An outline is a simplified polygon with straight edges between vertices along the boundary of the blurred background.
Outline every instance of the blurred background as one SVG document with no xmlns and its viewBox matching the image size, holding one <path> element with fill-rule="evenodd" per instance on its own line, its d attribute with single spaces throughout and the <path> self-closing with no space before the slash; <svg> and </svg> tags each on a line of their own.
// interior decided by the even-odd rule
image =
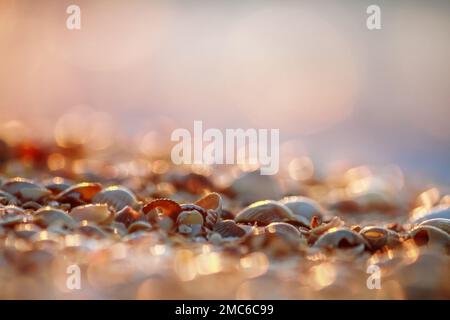
<svg viewBox="0 0 450 320">
<path fill-rule="evenodd" d="M 342 163 L 380 165 L 396 164 L 424 180 L 450 185 L 450 18 L 450 1 L 333 1 L 199 1 L 77 0 L 65 1 L 1 0 L 0 5 L 0 138 L 11 144 L 21 140 L 54 141 L 61 147 L 68 143 L 86 143 L 99 152 L 121 144 L 149 155 L 163 153 L 163 146 L 170 144 L 170 131 L 178 127 L 192 129 L 194 120 L 203 120 L 205 128 L 280 128 L 282 151 L 299 157 L 306 155 L 321 166 Z M 381 6 L 381 30 L 367 30 L 367 8 L 371 3 Z M 68 30 L 66 9 L 71 3 L 81 7 L 81 30 Z"/>
</svg>

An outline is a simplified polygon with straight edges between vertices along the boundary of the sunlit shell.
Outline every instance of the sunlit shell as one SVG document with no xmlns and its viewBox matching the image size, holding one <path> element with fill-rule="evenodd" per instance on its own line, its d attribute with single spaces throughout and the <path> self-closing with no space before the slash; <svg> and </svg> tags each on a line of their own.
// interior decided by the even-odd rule
<svg viewBox="0 0 450 320">
<path fill-rule="evenodd" d="M 108 236 L 107 232 L 101 229 L 100 227 L 95 224 L 85 221 L 83 221 L 79 227 L 74 232 L 79 233 L 89 237 L 100 239 Z"/>
<path fill-rule="evenodd" d="M 449 249 L 450 245 L 450 238 L 449 234 L 442 230 L 436 227 L 428 225 L 419 225 L 410 231 L 410 237 L 414 240 L 416 244 L 420 246 L 425 245 L 439 245 Z"/>
<path fill-rule="evenodd" d="M 298 239 L 300 239 L 301 235 L 301 234 L 297 228 L 290 224 L 282 222 L 275 222 L 268 225 L 263 230 L 267 233 L 273 234 L 277 236 L 280 236 L 288 238 L 292 238 L 293 240 Z"/>
<path fill-rule="evenodd" d="M 47 197 L 52 193 L 44 187 L 24 187 L 17 192 L 17 196 L 24 202 L 29 201 L 39 201 Z"/>
<path fill-rule="evenodd" d="M 388 229 L 379 227 L 370 226 L 364 228 L 360 230 L 360 234 L 369 242 L 371 250 L 377 250 L 384 246 L 394 247 L 400 243 L 400 238 L 396 232 Z"/>
<path fill-rule="evenodd" d="M 47 227 L 51 225 L 56 225 L 72 227 L 76 226 L 76 221 L 72 217 L 62 210 L 49 207 L 44 207 L 34 212 L 34 221 L 38 224 Z"/>
<path fill-rule="evenodd" d="M 71 187 L 73 184 L 72 182 L 62 178 L 58 177 L 57 177 L 45 182 L 44 181 L 44 186 L 49 190 L 51 191 L 53 195 L 57 195 Z"/>
<path fill-rule="evenodd" d="M 426 220 L 420 223 L 420 225 L 427 225 L 431 226 L 436 227 L 450 234 L 450 219 L 438 218 L 433 218 L 435 219 Z"/>
<path fill-rule="evenodd" d="M 170 217 L 175 222 L 177 218 L 179 213 L 183 210 L 180 205 L 176 202 L 172 200 L 168 199 L 155 199 L 150 202 L 143 207 L 142 210 L 145 215 L 149 214 L 152 210 L 157 210 L 161 211 L 164 215 Z"/>
<path fill-rule="evenodd" d="M 222 220 L 224 221 L 220 221 L 214 225 L 213 231 L 216 232 L 221 235 L 222 238 L 228 238 L 241 237 L 245 235 L 246 231 L 238 225 L 232 220 Z"/>
<path fill-rule="evenodd" d="M 314 247 L 330 249 L 333 249 L 340 248 L 338 249 L 353 248 L 361 245 L 368 246 L 367 241 L 359 234 L 348 229 L 342 228 L 324 234 L 315 242 Z"/>
<path fill-rule="evenodd" d="M 450 219 L 450 206 L 444 205 L 440 205 L 433 208 L 429 211 L 423 215 L 422 215 L 410 222 L 413 224 L 419 224 L 424 221 L 438 218 L 443 219 Z"/>
<path fill-rule="evenodd" d="M 27 188 L 41 188 L 42 186 L 30 180 L 24 178 L 16 177 L 15 177 L 4 182 L 2 186 L 1 185 L 1 189 L 9 193 L 10 194 L 17 196 L 22 189 Z"/>
<path fill-rule="evenodd" d="M 133 223 L 128 227 L 128 233 L 133 233 L 139 231 L 150 231 L 152 228 L 151 224 L 147 223 L 149 222 L 141 221 L 137 221 Z"/>
<path fill-rule="evenodd" d="M 196 211 L 183 211 L 178 215 L 177 220 L 177 224 L 178 232 L 185 234 L 193 235 L 197 235 L 201 233 L 203 224 L 204 223 L 204 219 L 202 214 Z"/>
<path fill-rule="evenodd" d="M 214 192 L 215 193 L 210 193 L 206 195 L 200 199 L 195 202 L 195 204 L 207 210 L 212 210 L 218 214 L 220 216 L 221 214 L 223 202 L 222 198 L 219 194 Z"/>
<path fill-rule="evenodd" d="M 269 224 L 273 222 L 277 222 L 298 221 L 297 217 L 293 215 L 290 209 L 284 205 L 276 201 L 268 200 L 256 202 L 247 207 L 237 214 L 235 218 L 235 222 L 240 223 L 255 223 L 259 225 L 265 225 Z"/>
<path fill-rule="evenodd" d="M 311 221 L 314 216 L 318 217 L 322 220 L 325 215 L 325 209 L 320 206 L 317 202 L 312 199 L 306 197 L 298 196 L 291 196 L 283 198 L 280 202 L 282 203 L 290 209 L 294 215 L 306 218 L 306 219 L 299 218 L 303 221 Z"/>
<path fill-rule="evenodd" d="M 77 205 L 88 203 L 90 202 L 94 195 L 101 191 L 102 188 L 100 184 L 96 183 L 85 182 L 74 185 L 60 193 L 56 198 L 57 201 L 70 203 L 76 206 Z"/>
<path fill-rule="evenodd" d="M 126 188 L 121 186 L 111 186 L 104 189 L 96 194 L 92 199 L 92 203 L 98 203 L 107 204 L 112 207 L 117 211 L 121 211 L 124 207 L 128 206 L 132 208 L 138 208 L 138 202 L 136 198 L 132 192 Z"/>
<path fill-rule="evenodd" d="M 111 222 L 114 217 L 114 213 L 110 211 L 107 205 L 101 204 L 89 204 L 87 205 L 79 206 L 72 209 L 69 214 L 73 218 L 77 221 L 83 221 L 85 220 L 90 222 L 94 222 L 100 224 L 107 224 Z"/>
<path fill-rule="evenodd" d="M 141 219 L 142 218 L 142 214 L 131 207 L 127 206 L 126 206 L 118 212 L 115 218 L 115 221 L 122 223 L 127 227 L 132 223 Z"/>
</svg>

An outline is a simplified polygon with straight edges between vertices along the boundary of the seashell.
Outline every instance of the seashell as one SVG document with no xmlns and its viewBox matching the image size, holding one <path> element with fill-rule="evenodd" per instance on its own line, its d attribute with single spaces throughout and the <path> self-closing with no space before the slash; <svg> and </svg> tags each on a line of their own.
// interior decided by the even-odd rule
<svg viewBox="0 0 450 320">
<path fill-rule="evenodd" d="M 72 182 L 66 179 L 60 177 L 56 177 L 46 182 L 44 182 L 44 186 L 49 190 L 51 191 L 53 195 L 57 195 L 71 187 L 73 184 Z"/>
<path fill-rule="evenodd" d="M 121 210 L 127 206 L 136 209 L 140 206 L 136 198 L 132 192 L 126 188 L 121 186 L 111 186 L 104 189 L 96 194 L 92 199 L 92 203 L 98 203 L 107 204 L 112 207 L 117 211 Z"/>
<path fill-rule="evenodd" d="M 94 196 L 102 189 L 101 185 L 97 183 L 84 182 L 72 186 L 62 192 L 56 196 L 56 200 L 60 202 L 67 202 L 75 206 L 83 204 L 89 203 Z"/>
<path fill-rule="evenodd" d="M 139 231 L 149 231 L 152 229 L 152 225 L 145 221 L 137 221 L 133 223 L 128 227 L 128 233 L 133 233 Z"/>
<path fill-rule="evenodd" d="M 139 212 L 128 206 L 125 206 L 123 209 L 118 212 L 115 218 L 115 221 L 118 222 L 122 223 L 128 228 L 130 224 L 139 220 L 142 218 L 142 214 Z"/>
<path fill-rule="evenodd" d="M 22 208 L 24 209 L 28 209 L 37 210 L 41 208 L 43 206 L 38 203 L 34 201 L 29 201 L 27 202 L 22 204 Z"/>
<path fill-rule="evenodd" d="M 7 205 L 9 206 L 1 207 L 0 210 L 0 218 L 1 216 L 16 215 L 22 215 L 26 214 L 26 211 L 22 208 L 18 207 L 14 205 Z"/>
<path fill-rule="evenodd" d="M 226 220 L 234 220 L 235 216 L 234 215 L 231 211 L 224 209 L 223 208 L 220 216 L 221 219 Z"/>
<path fill-rule="evenodd" d="M 113 221 L 110 225 L 104 226 L 103 225 L 102 229 L 109 233 L 121 236 L 121 237 L 125 236 L 128 232 L 127 228 L 124 224 L 119 222 Z"/>
<path fill-rule="evenodd" d="M 85 220 L 90 222 L 94 222 L 98 224 L 108 224 L 112 221 L 114 217 L 114 213 L 110 211 L 107 205 L 103 204 L 86 204 L 88 205 L 79 206 L 72 209 L 69 213 L 71 217 L 77 221 L 81 221 Z"/>
<path fill-rule="evenodd" d="M 270 200 L 256 202 L 245 208 L 235 216 L 235 222 L 240 223 L 255 223 L 258 225 L 265 225 L 269 224 L 273 222 L 297 222 L 298 220 L 296 216 L 294 216 L 290 209 L 284 205 L 276 201 Z"/>
<path fill-rule="evenodd" d="M 419 225 L 410 231 L 410 236 L 418 246 L 429 245 L 441 245 L 447 248 L 450 248 L 450 238 L 449 234 L 442 230 L 436 227 L 429 225 Z"/>
<path fill-rule="evenodd" d="M 177 225 L 178 231 L 183 234 L 187 234 L 193 236 L 200 234 L 202 230 L 203 222 L 204 224 L 204 219 L 202 214 L 196 211 L 182 211 L 178 216 L 176 221 Z"/>
<path fill-rule="evenodd" d="M 264 228 L 265 233 L 275 234 L 273 235 L 289 238 L 289 240 L 293 240 L 300 239 L 301 235 L 300 231 L 292 225 L 287 223 L 281 222 L 275 222 L 268 225 Z"/>
<path fill-rule="evenodd" d="M 328 249 L 341 249 L 352 248 L 363 245 L 364 247 L 368 247 L 369 245 L 365 238 L 359 234 L 348 229 L 343 228 L 328 232 L 319 237 L 319 239 L 315 242 L 314 247 Z"/>
<path fill-rule="evenodd" d="M 17 196 L 24 202 L 31 201 L 38 202 L 47 197 L 52 193 L 44 187 L 43 186 L 41 187 L 25 187 L 21 189 L 17 192 Z"/>
<path fill-rule="evenodd" d="M 74 231 L 77 233 L 82 234 L 86 236 L 99 239 L 108 237 L 108 234 L 98 226 L 94 224 L 87 221 L 82 221 L 81 225 Z"/>
<path fill-rule="evenodd" d="M 42 226 L 43 227 L 47 227 L 53 225 L 66 226 L 71 228 L 76 226 L 76 221 L 72 217 L 62 210 L 50 207 L 44 207 L 34 212 L 34 223 Z"/>
<path fill-rule="evenodd" d="M 307 226 L 310 226 L 310 222 L 314 217 L 318 217 L 321 221 L 325 216 L 325 210 L 317 202 L 312 199 L 306 197 L 300 196 L 290 196 L 282 199 L 280 202 L 289 208 L 296 217 L 297 215 L 301 222 L 305 222 Z"/>
<path fill-rule="evenodd" d="M 0 204 L 7 205 L 16 205 L 19 203 L 18 199 L 14 196 L 5 191 L 1 190 L 0 191 Z"/>
<path fill-rule="evenodd" d="M 411 222 L 413 224 L 419 224 L 424 221 L 427 220 L 436 219 L 434 218 L 450 219 L 450 206 L 442 205 L 440 205 L 433 208 L 428 212 L 424 215 L 422 215 L 416 219 Z"/>
<path fill-rule="evenodd" d="M 450 234 L 450 219 L 438 218 L 433 218 L 435 219 L 426 220 L 420 223 L 421 227 L 422 226 L 426 225 L 436 227 L 448 233 L 446 234 Z"/>
<path fill-rule="evenodd" d="M 242 237 L 246 234 L 246 230 L 245 230 L 235 223 L 234 220 L 224 220 L 217 222 L 214 226 L 213 231 L 219 234 L 223 238 L 227 238 Z"/>
<path fill-rule="evenodd" d="M 395 231 L 384 228 L 378 227 L 368 226 L 360 230 L 360 234 L 367 240 L 372 250 L 377 250 L 385 246 L 392 248 L 400 244 L 400 238 Z"/>
<path fill-rule="evenodd" d="M 177 218 L 179 213 L 183 210 L 180 205 L 176 202 L 172 200 L 168 199 L 155 199 L 150 202 L 144 206 L 142 210 L 145 215 L 149 214 L 151 211 L 156 209 L 160 211 L 166 216 L 170 217 L 174 222 Z"/>
<path fill-rule="evenodd" d="M 1 189 L 12 195 L 17 196 L 22 189 L 27 188 L 32 188 L 30 189 L 37 188 L 42 188 L 42 186 L 30 180 L 23 178 L 19 177 L 15 177 L 4 182 L 2 186 L 1 185 Z"/>
<path fill-rule="evenodd" d="M 282 197 L 282 190 L 279 184 L 276 179 L 269 175 L 261 175 L 258 169 L 257 171 L 246 173 L 241 176 L 234 181 L 230 187 L 231 193 L 235 193 L 241 201 L 245 204 L 250 204 L 257 201 L 268 199 L 278 199 Z"/>
<path fill-rule="evenodd" d="M 218 214 L 219 216 L 221 215 L 223 202 L 222 197 L 217 193 L 213 192 L 206 195 L 194 203 L 195 204 L 207 210 L 211 210 Z"/>
</svg>

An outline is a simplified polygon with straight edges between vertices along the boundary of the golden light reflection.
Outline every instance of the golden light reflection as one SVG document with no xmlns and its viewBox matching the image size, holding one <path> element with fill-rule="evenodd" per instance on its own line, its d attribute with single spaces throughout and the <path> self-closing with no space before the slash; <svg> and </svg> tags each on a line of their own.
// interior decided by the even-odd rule
<svg viewBox="0 0 450 320">
<path fill-rule="evenodd" d="M 314 167 L 313 163 L 309 157 L 305 156 L 302 157 L 296 158 L 295 158 L 290 161 L 288 165 L 288 171 L 289 175 L 293 180 L 302 181 L 310 179 L 313 176 L 314 172 Z"/>
<path fill-rule="evenodd" d="M 269 261 L 267 257 L 264 253 L 258 252 L 248 254 L 248 255 L 240 259 L 240 266 L 242 271 L 246 277 L 251 278 L 255 278 L 260 276 L 266 273 L 269 267 Z"/>
<path fill-rule="evenodd" d="M 311 268 L 312 284 L 317 290 L 319 290 L 332 284 L 336 279 L 336 268 L 333 264 L 325 262 L 315 266 Z"/>
<path fill-rule="evenodd" d="M 177 275 L 181 281 L 190 281 L 194 279 L 197 275 L 197 270 L 195 260 L 195 256 L 193 252 L 189 250 L 182 249 L 177 252 L 174 259 L 174 270 Z"/>
<path fill-rule="evenodd" d="M 197 256 L 195 260 L 198 274 L 203 275 L 207 275 L 216 273 L 221 271 L 222 267 L 221 258 L 219 253 L 212 252 L 210 253 L 203 253 Z"/>
</svg>

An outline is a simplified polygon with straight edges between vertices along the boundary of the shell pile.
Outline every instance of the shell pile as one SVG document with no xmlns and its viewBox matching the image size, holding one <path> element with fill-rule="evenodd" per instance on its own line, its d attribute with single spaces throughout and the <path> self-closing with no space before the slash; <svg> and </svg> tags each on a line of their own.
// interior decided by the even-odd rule
<svg viewBox="0 0 450 320">
<path fill-rule="evenodd" d="M 245 173 L 227 187 L 217 187 L 214 175 L 206 176 L 189 172 L 174 174 L 169 171 L 121 179 L 107 179 L 98 174 L 84 182 L 85 175 L 65 175 L 71 179 L 44 175 L 31 179 L 12 176 L 5 171 L 0 184 L 0 298 L 129 298 L 144 299 L 167 298 L 293 299 L 306 298 L 356 298 L 377 299 L 450 298 L 450 197 L 440 194 L 437 189 L 421 191 L 391 187 L 388 181 L 375 175 L 359 178 L 350 172 L 327 179 L 306 182 L 286 189 L 275 179 L 262 178 L 259 182 L 259 175 Z M 74 289 L 68 283 L 74 269 L 79 270 L 80 287 Z M 372 270 L 379 270 L 380 288 L 370 287 Z M 278 190 L 271 197 L 267 190 Z"/>
</svg>

